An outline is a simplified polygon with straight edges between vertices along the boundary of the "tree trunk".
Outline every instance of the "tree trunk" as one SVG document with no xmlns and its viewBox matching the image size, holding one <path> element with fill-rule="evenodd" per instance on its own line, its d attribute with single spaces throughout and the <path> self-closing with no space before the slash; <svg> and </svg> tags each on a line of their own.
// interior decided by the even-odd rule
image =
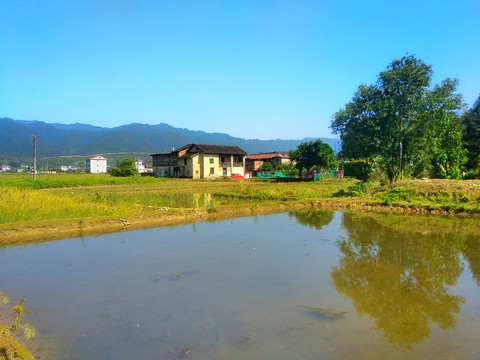
<svg viewBox="0 0 480 360">
<path fill-rule="evenodd" d="M 403 180 L 403 162 L 402 164 L 403 156 L 403 144 L 401 140 L 399 143 L 399 172 L 400 180 Z"/>
</svg>

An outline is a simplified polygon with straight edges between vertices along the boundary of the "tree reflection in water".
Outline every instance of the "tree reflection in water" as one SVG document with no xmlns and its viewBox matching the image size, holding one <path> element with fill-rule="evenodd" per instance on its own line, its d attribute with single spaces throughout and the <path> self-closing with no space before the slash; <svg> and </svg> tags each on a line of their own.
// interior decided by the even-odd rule
<svg viewBox="0 0 480 360">
<path fill-rule="evenodd" d="M 478 236 L 468 236 L 466 242 L 466 246 L 464 252 L 464 258 L 468 261 L 470 269 L 471 274 L 479 287 L 480 285 L 480 240 Z"/>
<path fill-rule="evenodd" d="M 342 256 L 338 266 L 332 268 L 331 274 L 336 290 L 351 299 L 358 315 L 369 315 L 390 342 L 407 347 L 420 342 L 430 335 L 429 321 L 435 322 L 443 329 L 456 327 L 455 315 L 459 312 L 464 301 L 462 297 L 449 294 L 448 289 L 456 283 L 463 270 L 463 265 L 461 255 L 466 245 L 466 236 L 447 233 L 423 233 L 420 228 L 398 231 L 394 218 L 390 215 L 363 216 L 350 213 L 343 213 L 342 226 L 348 233 L 348 238 L 336 242 Z"/>
<path fill-rule="evenodd" d="M 320 231 L 323 226 L 327 225 L 332 221 L 334 216 L 334 212 L 328 211 L 323 211 L 315 210 L 317 211 L 307 210 L 302 210 L 300 211 L 293 211 L 289 212 L 289 217 L 295 217 L 298 223 L 309 227 L 313 227 Z"/>
</svg>

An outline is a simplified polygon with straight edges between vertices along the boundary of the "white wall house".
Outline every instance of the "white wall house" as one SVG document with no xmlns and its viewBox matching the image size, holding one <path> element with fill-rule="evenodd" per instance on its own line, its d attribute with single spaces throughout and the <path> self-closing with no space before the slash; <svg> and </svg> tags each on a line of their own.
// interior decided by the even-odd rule
<svg viewBox="0 0 480 360">
<path fill-rule="evenodd" d="M 94 174 L 107 173 L 107 159 L 99 155 L 89 157 L 86 161 L 86 172 Z"/>
<path fill-rule="evenodd" d="M 10 165 L 2 165 L 1 170 L 3 172 L 7 172 L 11 170 Z"/>
<path fill-rule="evenodd" d="M 135 165 L 136 169 L 139 174 L 148 172 L 146 166 L 141 159 L 139 159 L 135 161 Z"/>
</svg>

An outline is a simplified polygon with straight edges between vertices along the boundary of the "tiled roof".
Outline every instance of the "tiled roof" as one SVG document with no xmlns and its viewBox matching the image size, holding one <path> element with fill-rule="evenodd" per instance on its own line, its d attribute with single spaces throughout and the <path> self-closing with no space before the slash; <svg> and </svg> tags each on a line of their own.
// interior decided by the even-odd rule
<svg viewBox="0 0 480 360">
<path fill-rule="evenodd" d="M 247 153 L 243 150 L 237 146 L 221 145 L 198 144 L 192 144 L 192 146 L 197 146 L 200 151 L 204 153 L 211 154 L 225 154 L 242 155 L 246 155 Z"/>
<path fill-rule="evenodd" d="M 243 150 L 237 146 L 221 145 L 199 144 L 188 144 L 179 148 L 178 148 L 173 151 L 168 153 L 153 154 L 150 156 L 163 155 L 168 155 L 180 151 L 193 148 L 195 146 L 202 152 L 208 154 L 221 154 L 246 155 L 247 153 Z"/>
<path fill-rule="evenodd" d="M 95 155 L 88 158 L 90 160 L 107 160 L 107 159 L 99 155 Z"/>
<path fill-rule="evenodd" d="M 257 154 L 253 154 L 246 157 L 246 159 L 253 160 L 258 160 L 271 159 L 277 157 L 287 157 L 289 156 L 281 153 L 275 152 L 273 153 Z"/>
</svg>

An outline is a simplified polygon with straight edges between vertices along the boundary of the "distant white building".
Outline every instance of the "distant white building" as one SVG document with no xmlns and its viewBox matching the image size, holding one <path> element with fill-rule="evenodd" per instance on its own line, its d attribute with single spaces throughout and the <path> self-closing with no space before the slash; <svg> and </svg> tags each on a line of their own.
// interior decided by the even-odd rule
<svg viewBox="0 0 480 360">
<path fill-rule="evenodd" d="M 135 167 L 136 169 L 139 174 L 148 172 L 146 166 L 141 159 L 137 159 L 139 160 L 135 161 Z"/>
<path fill-rule="evenodd" d="M 10 171 L 11 169 L 10 170 L 10 165 L 2 165 L 1 171 L 4 172 Z"/>
<path fill-rule="evenodd" d="M 89 173 L 96 174 L 103 173 L 107 173 L 107 159 L 99 155 L 89 157 L 86 161 L 86 172 Z"/>
<path fill-rule="evenodd" d="M 63 172 L 67 172 L 69 169 L 69 167 L 65 165 L 61 165 L 63 166 L 60 166 L 61 171 Z"/>
</svg>

